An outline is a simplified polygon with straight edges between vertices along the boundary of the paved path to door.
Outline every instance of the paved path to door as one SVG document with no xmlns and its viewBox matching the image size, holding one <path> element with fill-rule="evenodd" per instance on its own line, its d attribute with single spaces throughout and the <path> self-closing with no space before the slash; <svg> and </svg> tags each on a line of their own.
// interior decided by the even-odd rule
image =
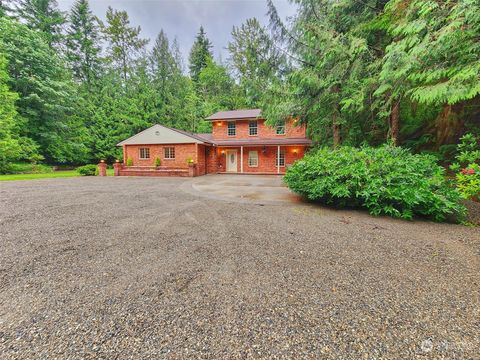
<svg viewBox="0 0 480 360">
<path fill-rule="evenodd" d="M 235 201 L 250 203 L 297 203 L 302 200 L 290 191 L 284 184 L 280 175 L 258 175 L 221 174 L 217 175 L 209 175 L 195 178 L 192 182 L 184 184 L 183 189 L 194 194 L 215 199 Z"/>
</svg>

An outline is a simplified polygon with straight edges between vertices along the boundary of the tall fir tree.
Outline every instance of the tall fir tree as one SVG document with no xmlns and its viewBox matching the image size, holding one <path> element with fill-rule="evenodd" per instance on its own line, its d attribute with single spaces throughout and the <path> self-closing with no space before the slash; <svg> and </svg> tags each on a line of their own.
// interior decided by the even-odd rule
<svg viewBox="0 0 480 360">
<path fill-rule="evenodd" d="M 157 37 L 153 48 L 150 54 L 150 60 L 152 68 L 152 72 L 153 78 L 161 99 L 165 99 L 167 87 L 172 78 L 173 74 L 177 69 L 176 61 L 171 51 L 169 41 L 163 30 L 161 30 Z"/>
<path fill-rule="evenodd" d="M 190 51 L 189 58 L 189 69 L 190 75 L 193 81 L 197 83 L 200 72 L 206 67 L 208 63 L 208 59 L 212 59 L 212 45 L 210 41 L 207 37 L 205 32 L 203 26 L 201 26 L 197 35 Z"/>
<path fill-rule="evenodd" d="M 59 10 L 57 0 L 19 0 L 16 11 L 19 17 L 25 21 L 27 25 L 32 29 L 38 30 L 43 33 L 50 47 L 59 46 L 63 43 L 63 36 L 62 32 L 63 26 L 66 20 L 63 12 Z"/>
<path fill-rule="evenodd" d="M 67 57 L 73 72 L 74 77 L 79 81 L 86 84 L 89 89 L 94 80 L 98 77 L 101 65 L 101 61 L 99 57 L 101 49 L 99 35 L 99 25 L 98 20 L 91 12 L 88 0 L 77 0 L 72 7 L 69 18 L 70 22 L 67 32 Z"/>
<path fill-rule="evenodd" d="M 115 10 L 109 7 L 106 14 L 107 21 L 106 25 L 102 25 L 102 30 L 108 43 L 109 54 L 109 58 L 114 65 L 121 71 L 124 83 L 126 84 L 128 79 L 129 73 L 139 55 L 144 49 L 149 40 L 140 38 L 141 27 L 131 27 L 129 18 L 127 12 Z"/>
<path fill-rule="evenodd" d="M 227 47 L 230 55 L 229 61 L 239 82 L 250 107 L 258 107 L 265 88 L 276 78 L 280 77 L 286 73 L 287 67 L 287 61 L 286 57 L 275 45 L 266 28 L 262 27 L 256 18 L 251 18 L 239 27 L 234 26 L 231 34 L 232 38 Z"/>
</svg>

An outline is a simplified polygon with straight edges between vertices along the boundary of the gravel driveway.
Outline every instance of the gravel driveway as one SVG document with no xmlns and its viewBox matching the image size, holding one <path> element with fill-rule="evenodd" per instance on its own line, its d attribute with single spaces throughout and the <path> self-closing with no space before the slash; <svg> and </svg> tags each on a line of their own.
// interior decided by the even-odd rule
<svg viewBox="0 0 480 360">
<path fill-rule="evenodd" d="M 373 217 L 361 212 L 333 210 L 301 203 L 267 204 L 250 203 L 202 197 L 186 190 L 192 179 L 120 178 L 107 177 L 58 179 L 0 183 L 0 358 L 7 358 L 166 358 L 396 358 L 478 358 L 480 343 L 480 229 L 419 221 L 409 222 Z"/>
</svg>

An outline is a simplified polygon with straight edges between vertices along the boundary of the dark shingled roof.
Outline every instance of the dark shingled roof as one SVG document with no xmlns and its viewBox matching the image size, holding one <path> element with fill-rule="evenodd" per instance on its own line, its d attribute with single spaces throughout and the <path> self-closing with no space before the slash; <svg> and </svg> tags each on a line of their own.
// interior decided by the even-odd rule
<svg viewBox="0 0 480 360">
<path fill-rule="evenodd" d="M 222 111 L 218 112 L 206 118 L 208 120 L 227 120 L 232 119 L 230 120 L 237 119 L 252 119 L 260 117 L 261 113 L 261 109 L 242 109 L 244 110 Z"/>
</svg>

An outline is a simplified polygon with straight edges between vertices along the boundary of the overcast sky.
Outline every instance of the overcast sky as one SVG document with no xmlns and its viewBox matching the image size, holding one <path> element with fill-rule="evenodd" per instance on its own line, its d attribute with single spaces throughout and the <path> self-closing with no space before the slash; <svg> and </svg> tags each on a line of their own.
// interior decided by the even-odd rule
<svg viewBox="0 0 480 360">
<path fill-rule="evenodd" d="M 204 26 L 208 37 L 213 44 L 214 57 L 218 59 L 220 55 L 224 61 L 228 56 L 225 48 L 230 38 L 232 27 L 241 25 L 247 18 L 256 17 L 264 24 L 268 24 L 266 0 L 260 0 L 90 0 L 90 4 L 94 14 L 104 21 L 108 6 L 128 12 L 131 24 L 142 28 L 142 37 L 151 39 L 149 46 L 153 43 L 159 31 L 163 28 L 171 41 L 176 36 L 185 59 L 187 62 L 189 51 L 200 25 Z M 273 0 L 281 16 L 285 18 L 294 14 L 296 8 L 286 0 Z M 61 9 L 66 11 L 70 9 L 75 0 L 57 0 Z"/>
</svg>

